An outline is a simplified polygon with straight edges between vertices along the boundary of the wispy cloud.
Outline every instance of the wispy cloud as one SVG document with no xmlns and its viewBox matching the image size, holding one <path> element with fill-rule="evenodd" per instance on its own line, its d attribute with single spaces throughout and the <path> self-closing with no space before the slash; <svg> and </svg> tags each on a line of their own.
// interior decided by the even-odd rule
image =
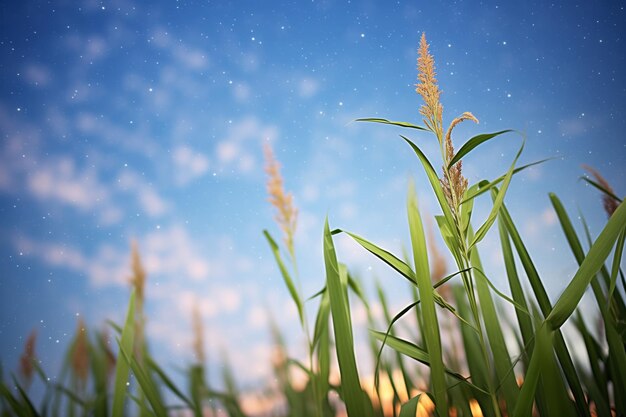
<svg viewBox="0 0 626 417">
<path fill-rule="evenodd" d="M 247 116 L 230 124 L 226 136 L 217 143 L 214 150 L 215 154 L 215 158 L 219 165 L 220 172 L 229 173 L 245 174 L 250 173 L 258 167 L 259 163 L 258 158 L 260 153 L 261 143 L 264 141 L 274 141 L 278 135 L 278 128 L 270 124 L 265 124 L 253 116 Z"/>
<path fill-rule="evenodd" d="M 202 153 L 193 150 L 187 146 L 179 146 L 172 151 L 172 156 L 176 171 L 176 182 L 180 185 L 184 185 L 197 178 L 205 174 L 209 168 L 209 160 L 207 156 Z"/>
</svg>

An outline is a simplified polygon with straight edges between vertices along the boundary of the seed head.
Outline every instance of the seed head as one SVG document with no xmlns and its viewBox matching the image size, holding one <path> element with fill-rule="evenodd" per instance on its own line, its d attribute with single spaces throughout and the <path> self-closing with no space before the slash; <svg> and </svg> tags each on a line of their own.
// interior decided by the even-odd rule
<svg viewBox="0 0 626 417">
<path fill-rule="evenodd" d="M 20 358 L 20 374 L 24 381 L 25 386 L 28 387 L 31 383 L 34 371 L 34 361 L 36 360 L 35 349 L 36 336 L 36 332 L 37 331 L 33 330 L 28 337 L 26 341 L 24 346 L 24 350 Z"/>
<path fill-rule="evenodd" d="M 470 112 L 464 112 L 463 114 L 452 121 L 447 131 L 445 139 L 445 144 L 444 167 L 443 165 L 444 174 L 441 180 L 442 186 L 449 204 L 455 210 L 460 203 L 463 195 L 467 189 L 468 181 L 462 174 L 462 160 L 456 163 L 448 169 L 449 162 L 454 158 L 455 152 L 451 136 L 452 131 L 457 125 L 466 120 L 471 120 L 478 123 L 478 119 Z M 445 174 L 447 170 L 448 175 Z"/>
<path fill-rule="evenodd" d="M 77 332 L 72 354 L 71 367 L 73 373 L 82 387 L 85 387 L 87 382 L 89 367 L 89 361 L 86 331 L 84 322 L 81 318 L 78 323 Z"/>
<path fill-rule="evenodd" d="M 132 275 L 130 278 L 130 282 L 135 291 L 136 296 L 139 303 L 143 303 L 145 291 L 146 273 L 144 268 L 142 264 L 137 242 L 133 240 L 132 244 L 131 255 L 131 265 Z"/>
<path fill-rule="evenodd" d="M 294 207 L 292 194 L 284 192 L 283 179 L 280 173 L 280 165 L 276 159 L 270 145 L 266 144 L 264 147 L 264 152 L 266 163 L 265 170 L 268 176 L 267 185 L 267 191 L 269 195 L 269 201 L 275 209 L 275 219 L 283 232 L 284 241 L 291 255 L 293 256 L 294 250 L 294 238 L 297 222 L 297 209 Z"/>
<path fill-rule="evenodd" d="M 608 217 L 610 218 L 617 208 L 619 204 L 615 199 L 603 192 L 602 196 L 602 200 L 604 209 Z M 608 191 L 613 194 L 615 194 L 612 188 L 608 182 L 597 170 L 592 167 L 587 165 L 581 166 L 586 170 L 595 178 L 597 182 L 601 185 Z"/>
<path fill-rule="evenodd" d="M 195 303 L 193 311 L 193 329 L 194 335 L 193 348 L 196 358 L 197 362 L 200 364 L 204 364 L 205 360 L 204 343 L 204 334 L 201 313 L 198 305 Z"/>
<path fill-rule="evenodd" d="M 442 106 L 440 102 L 440 96 L 441 92 L 438 87 L 437 82 L 433 56 L 429 52 L 429 46 L 426 40 L 425 34 L 423 32 L 420 42 L 417 65 L 419 82 L 416 86 L 416 91 L 423 99 L 424 103 L 418 112 L 425 118 L 423 120 L 427 127 L 435 133 L 440 143 L 442 140 Z"/>
</svg>

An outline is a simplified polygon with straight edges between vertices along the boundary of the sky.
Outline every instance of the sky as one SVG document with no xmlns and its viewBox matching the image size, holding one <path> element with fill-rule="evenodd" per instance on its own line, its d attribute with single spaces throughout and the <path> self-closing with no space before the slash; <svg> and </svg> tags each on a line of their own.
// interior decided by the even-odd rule
<svg viewBox="0 0 626 417">
<path fill-rule="evenodd" d="M 34 328 L 38 335 L 36 350 L 44 368 L 54 375 L 80 318 L 92 329 L 102 329 L 107 318 L 121 323 L 129 296 L 130 244 L 136 240 L 148 275 L 146 294 L 147 333 L 152 353 L 169 370 L 192 363 L 192 306 L 199 305 L 205 328 L 210 378 L 215 380 L 224 353 L 231 359 L 238 381 L 245 386 L 262 385 L 270 373 L 270 315 L 285 334 L 292 355 L 302 357 L 304 341 L 296 313 L 262 233 L 264 228 L 280 239 L 265 189 L 263 144 L 272 145 L 299 212 L 295 243 L 304 295 L 311 295 L 324 286 L 322 230 L 327 215 L 331 226 L 354 232 L 399 255 L 409 243 L 405 206 L 409 178 L 413 178 L 424 217 L 440 214 L 418 160 L 398 135 L 405 134 L 422 147 L 438 170 L 441 164 L 433 135 L 386 126 L 355 122 L 358 117 L 381 117 L 421 124 L 420 99 L 415 92 L 417 46 L 424 31 L 435 59 L 446 124 L 465 111 L 471 111 L 481 122 L 461 124 L 452 135 L 457 147 L 476 134 L 515 128 L 527 137 L 520 165 L 549 157 L 555 159 L 516 175 L 505 200 L 554 300 L 576 270 L 547 195 L 556 191 L 575 220 L 582 212 L 596 236 L 606 221 L 598 191 L 579 180 L 585 163 L 598 169 L 621 196 L 626 182 L 626 99 L 625 10 L 622 2 L 580 2 L 262 1 L 148 2 L 133 0 L 4 2 L 0 8 L 0 360 L 6 369 L 15 370 L 27 336 Z M 411 301 L 404 281 L 346 237 L 335 238 L 339 259 L 360 276 L 369 295 L 379 279 L 395 313 Z M 471 182 L 498 177 L 507 170 L 522 142 L 519 135 L 506 134 L 482 146 L 464 159 L 464 174 Z M 479 247 L 493 282 L 508 294 L 495 229 Z M 474 227 L 486 217 L 490 202 L 486 197 L 477 202 Z M 365 329 L 364 309 L 354 302 L 354 325 Z M 316 309 L 314 301 L 307 306 L 311 317 Z"/>
</svg>

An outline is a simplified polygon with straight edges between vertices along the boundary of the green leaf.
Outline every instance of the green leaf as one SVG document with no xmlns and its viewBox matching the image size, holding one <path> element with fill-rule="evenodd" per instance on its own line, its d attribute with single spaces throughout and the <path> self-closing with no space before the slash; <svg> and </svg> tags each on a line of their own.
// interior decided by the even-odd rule
<svg viewBox="0 0 626 417">
<path fill-rule="evenodd" d="M 519 395 L 519 390 L 516 382 L 515 375 L 500 323 L 501 319 L 498 316 L 494 302 L 489 290 L 488 279 L 482 272 L 482 264 L 476 247 L 471 252 L 470 259 L 472 266 L 475 267 L 483 279 L 476 279 L 476 288 L 479 300 L 479 304 L 482 314 L 489 343 L 492 352 L 498 384 L 502 389 L 502 393 L 506 401 L 507 409 L 514 409 Z M 514 301 L 506 297 L 506 299 L 516 304 Z"/>
<path fill-rule="evenodd" d="M 462 206 L 476 197 L 488 191 L 495 186 L 504 180 L 508 172 L 490 182 L 484 180 L 479 182 L 475 184 L 467 191 L 465 196 L 461 203 Z M 555 158 L 548 158 L 527 164 L 517 168 L 513 171 L 513 175 L 514 175 L 528 168 L 545 162 Z"/>
<path fill-rule="evenodd" d="M 548 316 L 552 310 L 552 306 L 542 281 L 518 232 L 504 203 L 501 208 L 500 215 L 505 225 L 513 243 L 530 284 L 541 311 L 544 317 Z M 559 329 L 554 336 L 554 349 L 556 353 L 560 364 L 569 386 L 576 401 L 577 410 L 580 415 L 586 416 L 590 416 L 589 409 L 585 397 L 581 382 L 562 334 Z M 492 194 L 496 191 L 497 190 L 492 190 Z"/>
<path fill-rule="evenodd" d="M 431 372 L 430 376 L 435 404 L 440 415 L 447 416 L 448 412 L 446 393 L 447 387 L 443 362 L 443 354 L 434 297 L 428 261 L 427 249 L 423 226 L 413 185 L 411 183 L 407 204 L 407 210 L 414 263 L 416 270 L 416 278 L 422 307 L 423 323 L 424 327 L 423 332 L 427 351 L 431 360 Z"/>
<path fill-rule="evenodd" d="M 415 125 L 407 122 L 395 121 L 390 121 L 386 119 L 380 118 L 360 118 L 355 121 L 362 122 L 372 122 L 377 123 L 394 125 L 406 128 L 411 128 L 424 131 L 430 131 L 430 129 L 420 126 Z"/>
<path fill-rule="evenodd" d="M 348 415 L 352 417 L 358 417 L 370 415 L 366 410 L 364 394 L 362 390 L 357 369 L 352 334 L 352 329 L 349 312 L 348 301 L 346 295 L 346 284 L 342 283 L 339 267 L 332 238 L 328 224 L 328 220 L 326 218 L 324 232 L 324 255 L 328 293 L 335 337 L 336 350 L 341 376 L 341 387 Z"/>
<path fill-rule="evenodd" d="M 263 233 L 267 240 L 273 253 L 275 260 L 279 267 L 281 274 L 290 294 L 292 299 L 296 305 L 298 312 L 301 325 L 304 325 L 304 315 L 302 301 L 294 283 L 282 259 L 278 245 L 267 230 L 264 230 Z"/>
<path fill-rule="evenodd" d="M 534 396 L 537 391 L 541 369 L 545 365 L 545 361 L 552 355 L 551 342 L 553 333 L 549 329 L 547 325 L 543 325 L 537 331 L 535 339 L 535 349 L 532 356 L 529 367 L 526 373 L 523 384 L 521 388 L 516 407 L 512 413 L 513 417 L 527 417 L 531 416 L 533 402 Z"/>
<path fill-rule="evenodd" d="M 605 194 L 617 201 L 619 203 L 623 202 L 621 201 L 623 200 L 618 197 L 612 192 L 602 185 L 595 181 L 585 176 L 580 177 L 580 178 L 601 191 Z"/>
<path fill-rule="evenodd" d="M 398 272 L 414 285 L 416 284 L 415 275 L 412 269 L 404 262 L 389 252 L 357 235 L 340 229 L 336 229 L 335 232 L 339 233 L 341 232 L 345 233 L 354 239 L 358 244 Z"/>
<path fill-rule="evenodd" d="M 184 402 L 190 407 L 193 408 L 193 404 L 190 399 L 185 396 L 182 392 L 173 382 L 167 375 L 163 370 L 152 358 L 148 357 L 146 361 L 147 366 L 159 376 L 159 377 L 171 392 Z"/>
<path fill-rule="evenodd" d="M 127 351 L 120 341 L 119 346 L 121 355 L 124 360 L 131 368 L 141 389 L 141 391 L 146 397 L 151 406 L 154 413 L 157 417 L 167 417 L 167 412 L 158 391 L 150 377 L 137 361 L 132 355 L 132 351 Z M 140 406 L 144 402 L 140 401 Z"/>
<path fill-rule="evenodd" d="M 512 177 L 515 165 L 523 150 L 525 144 L 525 140 L 524 138 L 522 144 L 516 155 L 503 182 L 502 186 L 493 202 L 493 206 L 489 215 L 485 222 L 480 226 L 468 247 L 470 249 L 483 239 L 486 234 L 495 221 L 499 210 L 502 205 L 504 198 Z"/>
<path fill-rule="evenodd" d="M 430 367 L 431 363 L 430 355 L 425 350 L 414 344 L 406 340 L 374 330 L 370 330 L 370 334 L 377 339 L 381 341 L 386 340 L 386 345 L 402 354 Z M 488 392 L 476 386 L 469 382 L 470 377 L 465 377 L 458 373 L 446 368 L 444 368 L 446 374 L 452 377 L 459 382 L 463 383 L 483 393 L 488 394 Z"/>
<path fill-rule="evenodd" d="M 587 255 L 572 279 L 556 303 L 550 314 L 546 319 L 552 329 L 560 328 L 573 312 L 583 295 L 587 287 L 610 253 L 617 239 L 626 225 L 626 205 L 622 203 L 617 208 L 590 249 Z"/>
<path fill-rule="evenodd" d="M 402 404 L 400 412 L 399 417 L 416 417 L 418 405 L 422 394 L 420 394 L 406 402 L 407 403 Z"/>
<path fill-rule="evenodd" d="M 616 287 L 616 285 L 618 272 L 620 268 L 620 264 L 622 257 L 626 235 L 626 228 L 623 228 L 618 239 L 615 250 L 613 260 L 611 276 L 609 292 L 608 297 L 609 303 L 612 298 Z"/>
<path fill-rule="evenodd" d="M 454 226 L 455 224 L 454 218 L 442 188 L 438 175 L 425 155 L 417 145 L 404 136 L 400 135 L 410 146 L 421 162 L 433 190 L 441 208 L 446 222 L 451 233 L 455 233 L 456 229 Z M 456 242 L 457 240 L 453 238 L 452 243 Z M 461 237 L 455 236 L 457 238 Z"/>
<path fill-rule="evenodd" d="M 122 417 L 124 414 L 124 400 L 126 395 L 129 372 L 129 362 L 117 359 L 116 365 L 112 405 L 112 417 Z M 121 340 L 119 345 L 128 351 L 132 351 L 134 343 L 134 328 L 135 306 L 135 292 L 133 291 L 130 297 L 124 328 L 122 330 Z"/>
<path fill-rule="evenodd" d="M 459 161 L 466 155 L 475 148 L 481 144 L 493 138 L 505 133 L 512 132 L 512 130 L 508 129 L 497 132 L 486 134 L 481 134 L 473 137 L 466 142 L 458 151 L 451 160 L 448 165 L 449 170 L 453 165 Z"/>
</svg>

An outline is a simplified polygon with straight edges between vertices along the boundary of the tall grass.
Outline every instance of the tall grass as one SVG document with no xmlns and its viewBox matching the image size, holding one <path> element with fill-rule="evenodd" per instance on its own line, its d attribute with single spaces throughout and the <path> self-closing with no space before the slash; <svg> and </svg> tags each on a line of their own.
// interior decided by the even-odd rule
<svg viewBox="0 0 626 417">
<path fill-rule="evenodd" d="M 505 204 L 505 195 L 515 174 L 543 161 L 517 166 L 524 144 L 524 137 L 507 171 L 497 178 L 470 184 L 461 171 L 464 158 L 487 142 L 515 131 L 507 130 L 473 136 L 456 150 L 451 137 L 455 127 L 465 121 L 479 122 L 471 112 L 460 114 L 444 131 L 442 97 L 436 79 L 435 64 L 424 35 L 419 47 L 417 92 L 424 102 L 420 109 L 423 125 L 371 117 L 358 120 L 396 126 L 418 135 L 432 134 L 440 149 L 439 172 L 409 134 L 399 136 L 415 154 L 441 210 L 432 221 L 422 214 L 413 183 L 409 185 L 406 206 L 410 249 L 399 256 L 352 232 L 331 228 L 326 219 L 322 240 L 326 278 L 320 291 L 310 296 L 303 294 L 299 276 L 295 241 L 297 210 L 291 194 L 286 192 L 278 163 L 269 146 L 265 149 L 269 199 L 282 235 L 282 245 L 267 229 L 263 233 L 296 309 L 307 346 L 307 359 L 291 358 L 279 327 L 272 321 L 270 330 L 275 346 L 272 362 L 276 383 L 260 395 L 268 406 L 257 412 L 244 406 L 242 393 L 224 353 L 221 391 L 208 384 L 203 326 L 197 308 L 193 313 L 194 361 L 184 372 L 187 388 L 180 388 L 152 357 L 144 334 L 148 322 L 143 312 L 146 276 L 136 244 L 131 251 L 131 293 L 125 320 L 121 326 L 111 322 L 106 332 L 89 331 L 80 320 L 57 380 L 52 383 L 37 361 L 34 332 L 26 341 L 17 376 L 6 377 L 0 368 L 0 416 L 195 416 L 331 416 L 341 414 L 352 417 L 385 416 L 498 416 L 626 415 L 626 305 L 624 301 L 624 276 L 620 266 L 626 237 L 626 208 L 609 184 L 596 170 L 587 167 L 593 178 L 584 177 L 585 181 L 600 191 L 608 221 L 595 239 L 581 215 L 584 236 L 579 236 L 566 209 L 554 193 L 549 196 L 567 244 L 578 267 L 563 292 L 553 304 L 547 294 L 543 280 Z M 389 307 L 385 287 L 377 283 L 377 300 L 382 309 L 382 328 L 359 278 L 351 273 L 334 246 L 334 236 L 342 232 L 391 269 L 409 286 L 414 301 L 394 315 Z M 479 250 L 484 236 L 496 226 L 509 289 L 497 289 L 483 267 Z M 354 302 L 364 306 L 370 331 L 369 350 L 376 364 L 374 379 L 363 373 L 363 364 L 357 363 L 353 322 Z M 599 312 L 600 325 L 586 317 L 578 306 L 589 286 Z M 434 242 L 433 223 L 455 262 L 451 274 Z M 561 330 L 568 320 L 581 341 L 574 352 Z M 477 198 L 491 199 L 491 207 L 478 222 L 472 206 Z M 399 322 L 410 313 L 416 326 L 403 339 L 395 329 Z M 32 383 L 42 385 L 45 394 L 36 400 L 28 394 Z M 303 387 L 291 375 L 295 369 L 307 376 Z M 341 379 L 330 377 L 335 359 Z M 502 305 L 512 306 L 514 315 L 502 314 Z M 312 299 L 317 300 L 315 314 L 309 319 Z M 108 332 L 113 331 L 115 343 L 110 347 Z M 390 348 L 392 355 L 381 354 Z"/>
</svg>

